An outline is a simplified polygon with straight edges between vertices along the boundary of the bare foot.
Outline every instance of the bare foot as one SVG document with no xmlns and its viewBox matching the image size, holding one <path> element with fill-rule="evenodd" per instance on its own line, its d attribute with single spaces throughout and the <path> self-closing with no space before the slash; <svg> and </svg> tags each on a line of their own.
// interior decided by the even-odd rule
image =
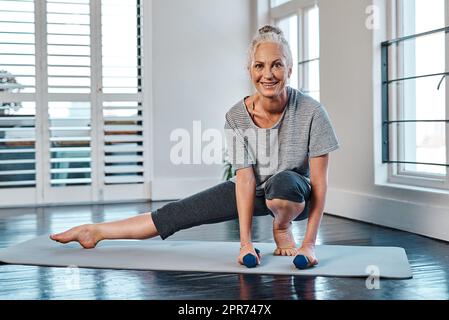
<svg viewBox="0 0 449 320">
<path fill-rule="evenodd" d="M 274 252 L 274 255 L 291 256 L 295 256 L 297 252 L 296 243 L 295 243 L 291 228 L 292 228 L 292 224 L 290 222 L 287 226 L 278 225 L 275 220 L 273 223 L 273 234 L 275 242 L 277 246 Z"/>
<path fill-rule="evenodd" d="M 69 230 L 58 234 L 50 235 L 50 239 L 62 243 L 66 243 L 70 242 L 75 241 L 79 242 L 83 248 L 88 249 L 94 248 L 98 242 L 102 240 L 102 237 L 98 229 L 95 225 L 82 225 L 73 228 Z"/>
</svg>

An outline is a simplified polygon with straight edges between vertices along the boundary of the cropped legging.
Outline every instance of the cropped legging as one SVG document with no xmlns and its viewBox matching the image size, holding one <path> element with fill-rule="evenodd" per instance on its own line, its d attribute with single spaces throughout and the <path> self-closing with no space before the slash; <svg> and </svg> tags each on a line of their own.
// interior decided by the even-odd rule
<svg viewBox="0 0 449 320">
<path fill-rule="evenodd" d="M 195 194 L 180 200 L 169 203 L 158 209 L 152 213 L 152 219 L 161 238 L 165 239 L 178 231 L 200 225 L 222 222 L 238 218 L 235 187 L 235 183 L 231 181 L 227 181 Z M 307 179 L 301 175 L 293 171 L 288 170 L 275 174 L 268 179 L 264 187 L 264 195 L 255 197 L 254 209 L 253 216 L 274 215 L 266 205 L 266 200 L 279 199 L 288 200 L 300 203 L 305 202 L 305 210 L 294 220 L 303 220 L 308 218 L 311 187 Z"/>
</svg>

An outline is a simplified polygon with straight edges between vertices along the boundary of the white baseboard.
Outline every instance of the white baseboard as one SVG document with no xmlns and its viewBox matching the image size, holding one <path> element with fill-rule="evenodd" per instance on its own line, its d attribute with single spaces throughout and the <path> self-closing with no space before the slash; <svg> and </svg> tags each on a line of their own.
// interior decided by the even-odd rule
<svg viewBox="0 0 449 320">
<path fill-rule="evenodd" d="M 187 179 L 154 179 L 151 183 L 151 201 L 161 201 L 182 199 L 183 198 L 191 195 L 223 182 L 219 179 L 203 178 L 198 179 L 191 178 Z"/>
<path fill-rule="evenodd" d="M 325 212 L 334 215 L 376 224 L 414 233 L 442 240 L 449 241 L 449 207 L 434 206 L 426 204 L 375 197 L 371 195 L 329 188 L 326 203 Z"/>
</svg>

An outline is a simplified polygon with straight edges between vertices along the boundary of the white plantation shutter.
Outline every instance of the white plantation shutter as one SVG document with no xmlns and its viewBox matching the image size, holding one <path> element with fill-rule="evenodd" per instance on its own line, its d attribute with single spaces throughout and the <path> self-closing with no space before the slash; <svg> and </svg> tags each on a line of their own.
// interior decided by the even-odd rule
<svg viewBox="0 0 449 320">
<path fill-rule="evenodd" d="M 142 10 L 139 0 L 120 1 L 116 0 L 0 0 L 0 79 L 10 79 L 0 84 L 0 204 L 55 203 L 106 200 L 122 200 L 143 199 L 149 196 L 148 165 L 144 159 L 144 150 L 149 145 L 147 132 L 142 87 L 142 36 L 141 32 Z"/>
<path fill-rule="evenodd" d="M 50 186 L 87 185 L 91 184 L 91 97 L 87 94 L 91 93 L 91 49 L 90 0 L 46 0 L 47 56 L 48 94 L 48 115 L 50 158 Z M 72 98 L 62 101 L 58 94 L 65 94 L 65 98 Z"/>
<path fill-rule="evenodd" d="M 141 34 L 140 29 L 141 13 L 140 1 L 134 0 L 123 1 L 115 0 L 102 0 L 102 86 L 104 133 L 104 184 L 144 183 L 143 130 L 141 75 Z M 122 20 L 135 22 L 124 25 L 116 22 Z"/>
<path fill-rule="evenodd" d="M 12 1 L 0 0 L 0 194 L 7 188 L 14 188 L 35 187 L 36 183 L 35 147 L 36 137 L 36 67 L 35 44 L 35 12 L 34 1 Z"/>
</svg>

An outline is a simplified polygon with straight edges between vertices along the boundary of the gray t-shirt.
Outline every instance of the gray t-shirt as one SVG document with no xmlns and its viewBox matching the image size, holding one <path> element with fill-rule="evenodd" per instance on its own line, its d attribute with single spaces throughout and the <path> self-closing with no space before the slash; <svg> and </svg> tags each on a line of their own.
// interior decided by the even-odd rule
<svg viewBox="0 0 449 320">
<path fill-rule="evenodd" d="M 316 100 L 293 88 L 287 86 L 288 100 L 287 105 L 277 123 L 271 128 L 266 129 L 260 128 L 254 123 L 244 104 L 244 98 L 240 101 L 227 112 L 225 126 L 227 149 L 229 160 L 235 170 L 253 166 L 256 180 L 256 195 L 263 195 L 263 189 L 266 182 L 271 176 L 285 170 L 293 170 L 310 180 L 309 158 L 317 157 L 326 154 L 339 148 L 339 143 L 325 108 Z M 230 180 L 235 182 L 235 176 Z"/>
</svg>

